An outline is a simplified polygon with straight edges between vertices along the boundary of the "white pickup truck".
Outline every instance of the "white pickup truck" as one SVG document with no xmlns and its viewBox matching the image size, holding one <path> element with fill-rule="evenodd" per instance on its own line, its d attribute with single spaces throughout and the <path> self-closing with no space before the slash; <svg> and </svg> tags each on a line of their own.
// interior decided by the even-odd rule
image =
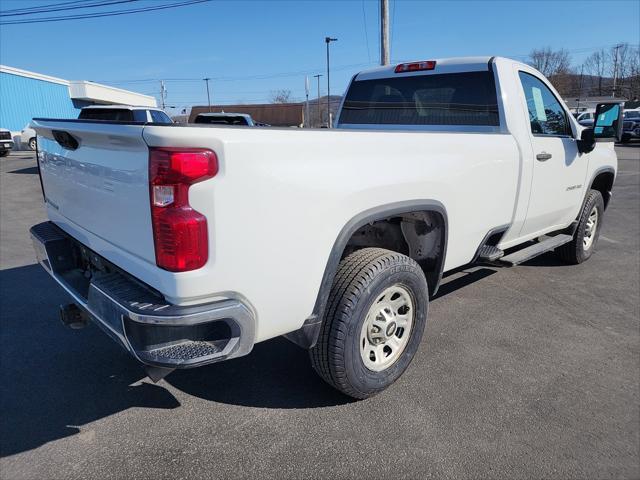
<svg viewBox="0 0 640 480">
<path fill-rule="evenodd" d="M 256 343 L 282 335 L 310 351 L 311 362 L 320 377 L 352 398 L 366 398 L 386 388 L 404 372 L 418 349 L 426 323 L 429 298 L 437 292 L 443 273 L 473 263 L 512 266 L 552 249 L 569 264 L 583 262 L 593 254 L 618 167 L 613 141 L 621 136 L 621 104 L 598 104 L 594 128 L 581 128 L 550 83 L 532 67 L 505 58 L 489 57 L 414 62 L 362 72 L 352 78 L 333 129 L 304 130 L 72 120 L 33 119 L 38 135 L 38 162 L 49 221 L 30 229 L 39 261 L 75 302 L 61 308 L 63 323 L 77 328 L 92 319 L 145 366 L 154 381 L 177 368 L 194 367 L 248 354 Z"/>
</svg>

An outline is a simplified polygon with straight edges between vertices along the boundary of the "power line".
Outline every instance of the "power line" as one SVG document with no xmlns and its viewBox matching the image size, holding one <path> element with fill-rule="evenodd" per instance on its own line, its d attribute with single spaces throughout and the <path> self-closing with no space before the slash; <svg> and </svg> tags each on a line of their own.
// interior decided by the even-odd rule
<svg viewBox="0 0 640 480">
<path fill-rule="evenodd" d="M 287 72 L 283 72 L 271 74 L 228 77 L 210 77 L 212 81 L 231 81 L 254 80 L 258 80 L 296 76 L 313 73 L 326 67 L 319 67 L 313 69 Z M 151 83 L 161 80 L 157 78 L 150 78 L 148 79 L 126 79 L 118 80 L 108 79 L 98 80 L 97 82 L 105 83 L 122 84 Z M 340 71 L 360 67 L 370 66 L 373 63 L 363 63 L 344 65 L 336 67 L 332 67 L 332 71 Z M 162 78 L 166 82 L 202 82 L 202 77 L 198 78 Z"/>
<path fill-rule="evenodd" d="M 371 62 L 370 50 L 369 46 L 368 35 L 367 26 L 366 15 L 365 4 L 365 0 L 362 0 L 363 25 L 364 25 L 365 40 L 367 49 L 368 61 Z"/>
<path fill-rule="evenodd" d="M 9 11 L 9 13 L 0 11 L 0 17 L 22 16 L 27 15 L 34 15 L 42 13 L 58 12 L 60 11 L 75 10 L 107 6 L 119 4 L 136 2 L 140 0 L 110 0 L 104 1 L 103 0 L 93 3 L 84 3 L 80 5 L 76 5 L 57 8 L 53 8 L 21 12 L 13 12 Z"/>
<path fill-rule="evenodd" d="M 29 11 L 38 10 L 44 8 L 55 7 L 73 4 L 83 3 L 87 0 L 74 0 L 70 1 L 52 4 L 36 6 L 37 7 L 29 7 L 13 9 L 8 10 L 4 10 L 5 13 L 11 13 L 16 12 Z"/>
<path fill-rule="evenodd" d="M 211 1 L 213 0 L 187 0 L 185 1 L 152 7 L 144 7 L 135 9 L 123 10 L 116 10 L 105 12 L 86 14 L 82 14 L 67 16 L 46 17 L 38 19 L 16 20 L 0 22 L 0 25 L 9 25 L 53 22 L 94 18 L 116 16 L 160 10 L 192 5 Z"/>
</svg>

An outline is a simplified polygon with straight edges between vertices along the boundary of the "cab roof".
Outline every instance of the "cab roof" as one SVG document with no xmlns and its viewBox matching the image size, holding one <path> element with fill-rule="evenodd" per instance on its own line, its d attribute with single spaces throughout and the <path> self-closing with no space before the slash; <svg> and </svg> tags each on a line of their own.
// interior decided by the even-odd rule
<svg viewBox="0 0 640 480">
<path fill-rule="evenodd" d="M 475 71 L 485 71 L 489 70 L 489 62 L 498 58 L 515 63 L 520 63 L 513 60 L 500 57 L 486 56 L 477 56 L 473 57 L 456 57 L 436 59 L 430 58 L 426 58 L 419 60 L 395 63 L 388 66 L 384 66 L 362 71 L 356 75 L 355 80 L 369 80 L 383 78 L 394 77 L 399 75 L 406 76 L 424 75 L 446 73 L 455 73 Z M 428 61 L 436 61 L 434 70 L 423 70 L 400 73 L 394 72 L 397 65 Z"/>
<path fill-rule="evenodd" d="M 82 110 L 87 109 L 118 109 L 123 110 L 121 109 L 132 110 L 156 110 L 161 111 L 161 109 L 157 107 L 126 105 L 113 104 L 109 105 L 89 105 L 82 108 Z"/>
</svg>

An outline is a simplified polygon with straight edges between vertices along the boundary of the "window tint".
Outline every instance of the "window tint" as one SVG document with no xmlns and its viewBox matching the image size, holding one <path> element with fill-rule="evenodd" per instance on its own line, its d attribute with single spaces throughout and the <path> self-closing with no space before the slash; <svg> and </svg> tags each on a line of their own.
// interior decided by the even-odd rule
<svg viewBox="0 0 640 480">
<path fill-rule="evenodd" d="M 345 124 L 445 125 L 484 126 L 499 126 L 499 120 L 495 82 L 491 71 L 448 74 L 438 74 L 411 76 L 401 76 L 371 80 L 353 81 L 345 99 L 339 122 Z"/>
<path fill-rule="evenodd" d="M 85 108 L 81 110 L 78 118 L 81 119 L 94 120 L 117 121 L 130 122 L 134 120 L 132 111 L 127 109 L 117 109 Z"/>
<path fill-rule="evenodd" d="M 133 117 L 134 121 L 139 122 L 147 123 L 148 122 L 147 111 L 145 110 L 133 110 Z"/>
<path fill-rule="evenodd" d="M 161 111 L 154 110 L 150 110 L 151 117 L 153 122 L 156 123 L 161 123 L 166 124 L 173 123 L 169 116 L 165 113 Z"/>
<path fill-rule="evenodd" d="M 532 134 L 544 135 L 569 135 L 570 131 L 567 117 L 564 110 L 554 95 L 542 81 L 532 75 L 523 72 L 519 72 L 520 78 L 524 91 L 528 109 Z M 580 120 L 586 120 L 586 117 Z"/>
<path fill-rule="evenodd" d="M 245 126 L 249 124 L 247 120 L 244 116 L 218 116 L 198 115 L 195 119 L 194 123 L 199 124 L 210 124 L 233 125 L 241 125 Z"/>
</svg>

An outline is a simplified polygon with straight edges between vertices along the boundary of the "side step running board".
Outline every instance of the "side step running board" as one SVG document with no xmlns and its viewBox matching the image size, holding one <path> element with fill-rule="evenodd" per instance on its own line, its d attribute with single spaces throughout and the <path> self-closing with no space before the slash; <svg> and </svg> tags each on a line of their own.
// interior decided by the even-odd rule
<svg viewBox="0 0 640 480">
<path fill-rule="evenodd" d="M 495 246 L 489 245 L 483 245 L 480 249 L 478 253 L 478 260 L 476 261 L 483 262 L 493 262 L 504 256 L 504 251 L 500 249 Z"/>
<path fill-rule="evenodd" d="M 549 238 L 548 238 L 540 242 L 500 258 L 500 262 L 504 263 L 510 266 L 518 265 L 537 256 L 552 250 L 571 241 L 573 237 L 570 235 L 560 234 Z"/>
</svg>

